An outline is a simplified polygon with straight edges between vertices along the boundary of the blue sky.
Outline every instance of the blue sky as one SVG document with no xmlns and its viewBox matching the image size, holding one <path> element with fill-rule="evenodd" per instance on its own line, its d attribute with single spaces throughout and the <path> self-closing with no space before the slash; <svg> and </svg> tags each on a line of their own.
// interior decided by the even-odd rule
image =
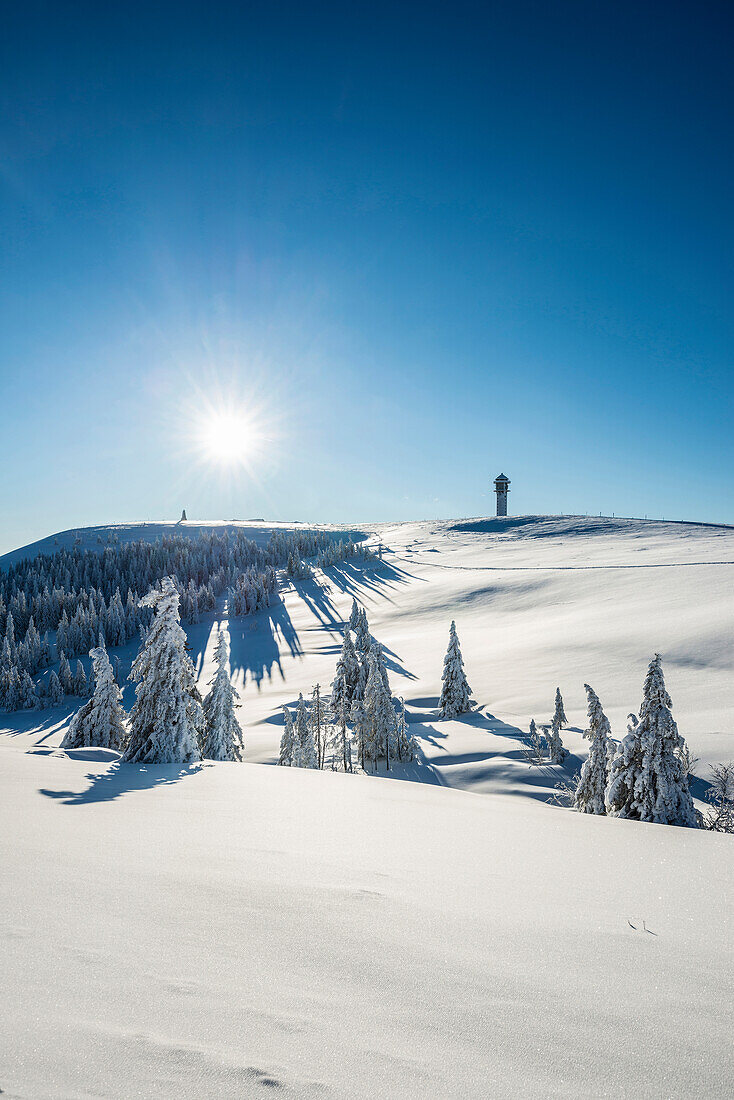
<svg viewBox="0 0 734 1100">
<path fill-rule="evenodd" d="M 0 552 L 64 527 L 148 518 L 257 517 L 345 522 L 479 515 L 493 511 L 490 481 L 501 469 L 512 478 L 511 512 L 597 512 L 734 522 L 732 372 L 731 17 L 724 4 L 520 3 L 29 5 L 6 6 L 0 54 L 0 423 L 3 445 L 0 511 Z M 221 466 L 196 445 L 201 422 L 223 410 L 244 409 L 260 441 L 245 465 Z"/>
</svg>

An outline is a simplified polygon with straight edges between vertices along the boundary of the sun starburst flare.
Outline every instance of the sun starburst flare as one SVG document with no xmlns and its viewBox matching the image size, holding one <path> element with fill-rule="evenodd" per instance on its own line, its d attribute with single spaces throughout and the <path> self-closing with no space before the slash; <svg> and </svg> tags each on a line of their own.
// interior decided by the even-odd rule
<svg viewBox="0 0 734 1100">
<path fill-rule="evenodd" d="M 232 467 L 244 465 L 253 458 L 262 441 L 262 437 L 251 416 L 242 411 L 211 411 L 204 416 L 197 430 L 197 441 L 202 457 L 207 461 L 222 467 Z"/>
</svg>

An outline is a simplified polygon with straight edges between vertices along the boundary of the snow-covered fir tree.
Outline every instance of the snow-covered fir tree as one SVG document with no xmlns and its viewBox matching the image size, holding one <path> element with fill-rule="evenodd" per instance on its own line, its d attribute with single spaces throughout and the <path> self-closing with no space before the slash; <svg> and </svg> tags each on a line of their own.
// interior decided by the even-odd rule
<svg viewBox="0 0 734 1100">
<path fill-rule="evenodd" d="M 309 725 L 316 753 L 317 768 L 323 768 L 324 762 L 327 735 L 326 726 L 326 713 L 321 694 L 320 684 L 317 684 L 312 690 L 312 697 L 309 712 Z"/>
<path fill-rule="evenodd" d="M 359 668 L 357 681 L 352 696 L 352 704 L 357 700 L 363 700 L 369 675 L 370 663 L 369 650 L 358 653 Z"/>
<path fill-rule="evenodd" d="M 561 728 L 554 718 L 550 725 L 543 727 L 548 748 L 550 763 L 562 764 L 566 757 L 567 751 L 563 745 L 561 734 Z"/>
<path fill-rule="evenodd" d="M 189 763 L 200 759 L 199 737 L 203 724 L 202 710 L 194 695 L 195 683 L 194 669 L 186 647 L 186 636 L 180 624 L 178 592 L 173 578 L 164 577 L 160 589 L 153 589 L 140 603 L 154 611 L 154 618 L 143 644 L 132 666 L 130 678 L 137 682 L 135 703 L 130 713 L 130 735 L 123 759 L 130 762 L 165 763 Z"/>
<path fill-rule="evenodd" d="M 81 707 L 73 717 L 60 747 L 72 749 L 95 746 L 122 751 L 127 737 L 125 722 L 126 716 L 121 704 L 122 692 L 115 682 L 112 668 L 105 647 L 98 647 L 89 652 L 93 662 L 95 687 L 93 697 Z"/>
<path fill-rule="evenodd" d="M 12 665 L 5 670 L 4 681 L 3 704 L 5 708 L 10 711 L 14 711 L 20 708 L 22 695 L 20 672 L 16 665 Z"/>
<path fill-rule="evenodd" d="M 360 662 L 354 647 L 349 629 L 344 631 L 344 637 L 341 651 L 336 668 L 335 678 L 332 684 L 330 705 L 332 713 L 337 717 L 345 708 L 348 715 L 352 699 L 360 679 Z"/>
<path fill-rule="evenodd" d="M 40 702 L 33 679 L 25 668 L 20 675 L 20 694 L 19 705 L 21 709 L 31 710 L 35 710 L 39 708 Z"/>
<path fill-rule="evenodd" d="M 334 770 L 352 771 L 352 748 L 350 735 L 347 722 L 349 711 L 347 705 L 342 705 L 338 714 L 335 715 L 335 723 L 332 728 L 332 735 L 330 741 L 332 756 L 332 766 Z"/>
<path fill-rule="evenodd" d="M 307 706 L 302 694 L 299 695 L 294 724 L 294 742 L 292 762 L 292 766 L 314 769 L 318 766 L 316 751 Z"/>
<path fill-rule="evenodd" d="M 294 753 L 294 730 L 293 719 L 291 713 L 287 707 L 283 705 L 282 709 L 284 717 L 284 727 L 280 745 L 279 760 L 278 762 L 280 766 L 292 766 Z"/>
<path fill-rule="evenodd" d="M 439 712 L 441 718 L 453 718 L 470 710 L 474 705 L 471 697 L 472 693 L 466 677 L 455 622 L 451 621 L 448 648 L 445 656 L 442 677 L 442 689 L 439 701 Z"/>
<path fill-rule="evenodd" d="M 58 676 L 55 670 L 50 673 L 48 681 L 48 686 L 46 695 L 49 706 L 58 706 L 62 704 L 64 700 L 64 692 Z"/>
<path fill-rule="evenodd" d="M 611 764 L 605 802 L 608 815 L 650 822 L 691 827 L 698 824 L 689 788 L 686 745 L 671 714 L 672 703 L 665 686 L 660 655 L 656 654 L 650 663 L 644 685 L 638 723 L 625 735 Z"/>
<path fill-rule="evenodd" d="M 353 601 L 348 623 L 348 628 L 352 630 L 356 630 L 360 615 L 360 610 L 356 600 L 353 596 Z"/>
<path fill-rule="evenodd" d="M 202 758 L 220 761 L 242 761 L 243 734 L 235 713 L 239 696 L 231 682 L 229 672 L 229 658 L 224 632 L 219 630 L 214 656 L 217 669 L 210 686 L 210 691 L 203 701 L 203 709 L 205 722 L 202 743 Z"/>
<path fill-rule="evenodd" d="M 589 726 L 583 735 L 590 743 L 588 756 L 582 767 L 579 781 L 576 787 L 574 803 L 577 810 L 589 814 L 602 815 L 606 814 L 605 797 L 610 759 L 612 748 L 610 726 L 597 695 L 589 685 L 584 684 L 587 695 L 587 710 Z"/>
<path fill-rule="evenodd" d="M 74 684 L 69 662 L 65 654 L 62 649 L 59 656 L 59 671 L 58 676 L 63 690 L 65 694 L 70 695 L 74 694 Z"/>
<path fill-rule="evenodd" d="M 374 655 L 378 670 L 382 678 L 388 696 L 391 696 L 391 690 L 386 662 L 383 647 L 379 642 L 374 642 L 370 652 Z"/>
<path fill-rule="evenodd" d="M 363 771 L 366 770 L 367 752 L 369 733 L 368 720 L 364 702 L 364 695 L 355 695 L 352 702 L 350 714 L 354 738 L 357 760 Z"/>
<path fill-rule="evenodd" d="M 396 754 L 395 747 L 395 715 L 389 692 L 385 686 L 379 663 L 378 645 L 374 643 L 370 652 L 370 670 L 364 697 L 364 707 L 367 725 L 366 730 L 365 757 L 375 765 L 380 758 L 385 758 L 388 770 Z"/>
<path fill-rule="evenodd" d="M 368 654 L 371 646 L 371 639 L 367 617 L 365 609 L 361 608 L 359 612 L 357 623 L 354 629 L 355 633 L 355 649 L 360 655 L 364 654 Z"/>
<path fill-rule="evenodd" d="M 401 762 L 412 762 L 416 756 L 416 744 L 407 722 L 406 718 L 404 701 L 401 697 L 400 702 L 400 710 L 395 720 L 395 743 L 397 759 Z"/>
<path fill-rule="evenodd" d="M 529 736 L 531 748 L 530 752 L 533 763 L 540 764 L 543 759 L 543 752 L 544 750 L 543 739 L 537 727 L 535 720 L 531 719 L 529 730 Z"/>
<path fill-rule="evenodd" d="M 552 724 L 557 726 L 559 729 L 563 729 L 568 723 L 566 718 L 562 696 L 559 688 L 556 688 L 554 716 L 552 720 Z"/>
<path fill-rule="evenodd" d="M 88 694 L 88 685 L 82 662 L 78 658 L 73 681 L 74 693 L 77 697 L 85 698 Z"/>
</svg>

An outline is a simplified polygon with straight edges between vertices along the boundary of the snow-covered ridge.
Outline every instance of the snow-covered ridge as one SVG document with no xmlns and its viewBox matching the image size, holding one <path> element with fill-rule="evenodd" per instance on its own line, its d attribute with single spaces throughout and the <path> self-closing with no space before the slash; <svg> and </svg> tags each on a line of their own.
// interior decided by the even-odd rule
<svg viewBox="0 0 734 1100">
<path fill-rule="evenodd" d="M 51 554 L 61 549 L 70 549 L 76 547 L 83 550 L 100 551 L 110 544 L 122 545 L 140 540 L 152 543 L 163 536 L 179 535 L 195 539 L 206 533 L 216 532 L 221 533 L 227 530 L 238 531 L 259 545 L 265 545 L 272 530 L 318 530 L 351 533 L 356 541 L 367 537 L 364 530 L 346 525 L 311 524 L 306 523 L 257 520 L 212 520 L 208 521 L 162 521 L 103 525 L 70 529 L 53 534 L 0 556 L 0 569 L 17 562 L 34 558 L 37 554 Z"/>
</svg>

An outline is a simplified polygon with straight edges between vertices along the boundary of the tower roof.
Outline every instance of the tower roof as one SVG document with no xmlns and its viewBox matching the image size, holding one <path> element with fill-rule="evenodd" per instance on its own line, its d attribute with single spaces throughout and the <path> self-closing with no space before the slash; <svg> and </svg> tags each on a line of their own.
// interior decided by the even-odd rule
<svg viewBox="0 0 734 1100">
<path fill-rule="evenodd" d="M 495 478 L 495 482 L 504 481 L 509 483 L 510 479 L 506 477 L 507 476 L 502 473 Z"/>
</svg>

